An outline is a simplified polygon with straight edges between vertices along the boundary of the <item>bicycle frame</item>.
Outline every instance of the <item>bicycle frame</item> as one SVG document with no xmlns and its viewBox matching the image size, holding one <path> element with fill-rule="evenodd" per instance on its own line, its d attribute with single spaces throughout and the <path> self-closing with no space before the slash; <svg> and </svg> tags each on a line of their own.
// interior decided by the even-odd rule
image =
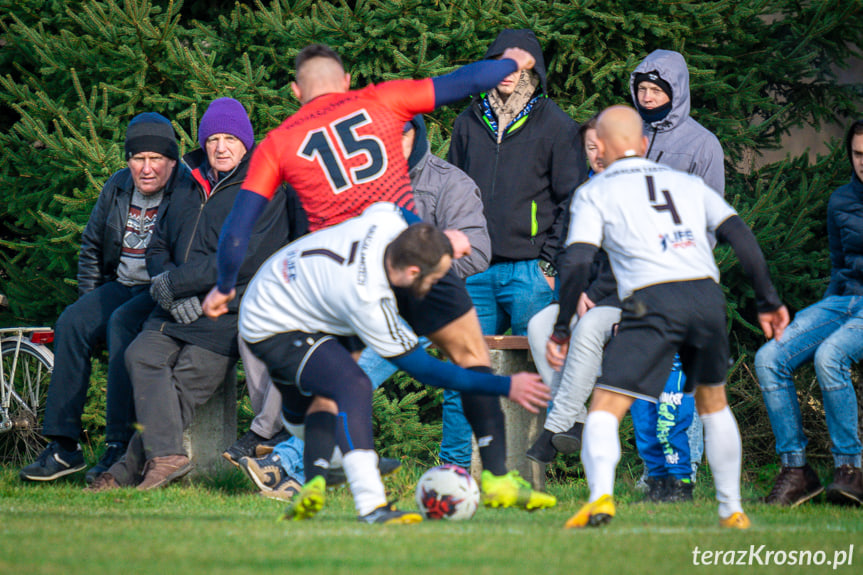
<svg viewBox="0 0 863 575">
<path fill-rule="evenodd" d="M 15 425 L 9 414 L 9 409 L 13 401 L 19 406 L 27 411 L 35 418 L 37 415 L 26 400 L 19 395 L 14 388 L 15 375 L 18 367 L 18 362 L 21 352 L 21 345 L 25 340 L 29 340 L 29 346 L 47 349 L 44 344 L 53 341 L 53 329 L 46 327 L 35 327 L 29 328 L 18 327 L 14 328 L 0 328 L 0 344 L 14 342 L 15 346 L 10 369 L 6 371 L 0 361 L 0 434 L 11 431 Z"/>
</svg>

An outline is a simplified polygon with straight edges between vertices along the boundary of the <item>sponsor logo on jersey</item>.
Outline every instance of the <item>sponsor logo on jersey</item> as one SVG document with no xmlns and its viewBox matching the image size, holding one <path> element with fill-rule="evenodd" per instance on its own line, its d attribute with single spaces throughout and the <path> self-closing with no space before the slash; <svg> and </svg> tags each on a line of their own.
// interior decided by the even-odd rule
<svg viewBox="0 0 863 575">
<path fill-rule="evenodd" d="M 285 283 L 289 283 L 297 278 L 297 250 L 289 250 L 282 261 L 281 270 L 282 277 Z"/>
<path fill-rule="evenodd" d="M 368 272 L 366 260 L 366 256 L 367 252 L 377 228 L 377 225 L 372 225 L 363 240 L 360 256 L 357 279 L 357 283 L 360 285 L 365 285 L 368 278 Z"/>
<path fill-rule="evenodd" d="M 695 235 L 691 229 L 679 230 L 666 234 L 660 234 L 659 237 L 663 253 L 669 249 L 677 249 L 693 247 L 696 245 L 695 238 Z"/>
</svg>

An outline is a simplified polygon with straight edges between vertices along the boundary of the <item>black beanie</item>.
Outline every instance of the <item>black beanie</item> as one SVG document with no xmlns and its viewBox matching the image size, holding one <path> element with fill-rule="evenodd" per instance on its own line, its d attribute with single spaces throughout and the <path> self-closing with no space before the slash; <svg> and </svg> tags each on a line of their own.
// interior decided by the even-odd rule
<svg viewBox="0 0 863 575">
<path fill-rule="evenodd" d="M 125 157 L 127 161 L 136 154 L 144 152 L 150 152 L 157 153 L 174 160 L 179 159 L 179 150 L 174 130 L 169 120 L 160 114 L 154 112 L 140 113 L 131 120 L 126 131 L 125 148 Z"/>
<path fill-rule="evenodd" d="M 670 84 L 662 78 L 659 75 L 656 71 L 652 71 L 645 73 L 637 73 L 634 77 L 634 87 L 636 92 L 638 91 L 638 87 L 641 82 L 648 81 L 655 84 L 666 93 L 670 100 L 673 100 L 673 91 Z"/>
</svg>

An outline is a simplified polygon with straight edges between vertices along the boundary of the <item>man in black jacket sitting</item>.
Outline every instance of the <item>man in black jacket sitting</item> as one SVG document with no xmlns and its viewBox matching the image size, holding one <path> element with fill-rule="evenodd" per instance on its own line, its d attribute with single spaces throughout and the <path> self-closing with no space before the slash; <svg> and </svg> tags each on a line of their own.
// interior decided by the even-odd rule
<svg viewBox="0 0 863 575">
<path fill-rule="evenodd" d="M 88 482 L 107 469 L 125 452 L 135 416 L 131 385 L 124 361 L 124 353 L 153 308 L 153 302 L 148 293 L 150 279 L 144 256 L 157 220 L 163 216 L 172 194 L 185 195 L 193 186 L 188 167 L 178 162 L 179 152 L 174 131 L 169 121 L 158 113 L 142 113 L 132 119 L 127 130 L 125 144 L 126 167 L 114 173 L 102 189 L 83 233 L 77 273 L 79 299 L 67 307 L 58 320 L 55 330 L 55 364 L 48 393 L 43 432 L 52 441 L 35 462 L 20 470 L 22 480 L 49 481 L 84 469 L 86 465 L 78 440 L 91 370 L 90 359 L 97 342 L 106 341 L 109 353 L 107 382 L 106 447 L 101 460 L 87 474 Z"/>
</svg>

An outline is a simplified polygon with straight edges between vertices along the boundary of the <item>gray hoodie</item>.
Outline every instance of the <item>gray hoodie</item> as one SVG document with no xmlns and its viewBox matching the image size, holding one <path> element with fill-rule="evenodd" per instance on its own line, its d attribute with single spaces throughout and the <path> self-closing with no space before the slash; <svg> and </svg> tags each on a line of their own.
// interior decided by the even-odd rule
<svg viewBox="0 0 863 575">
<path fill-rule="evenodd" d="M 688 69 L 682 54 L 666 50 L 655 50 L 648 55 L 630 75 L 630 89 L 634 104 L 638 107 L 638 103 L 634 80 L 636 74 L 655 72 L 672 87 L 672 109 L 664 119 L 645 125 L 645 134 L 648 138 L 648 159 L 688 173 L 700 176 L 706 184 L 724 196 L 725 177 L 724 172 L 724 154 L 720 143 L 716 136 L 689 116 L 691 106 Z"/>
<path fill-rule="evenodd" d="M 472 248 L 470 254 L 453 261 L 452 267 L 457 275 L 462 278 L 484 271 L 488 268 L 491 251 L 491 243 L 487 229 L 479 190 L 474 182 L 463 171 L 434 155 L 429 151 L 427 140 L 423 139 L 426 151 L 409 170 L 418 215 L 425 221 L 440 229 L 458 229 L 467 235 Z"/>
</svg>

